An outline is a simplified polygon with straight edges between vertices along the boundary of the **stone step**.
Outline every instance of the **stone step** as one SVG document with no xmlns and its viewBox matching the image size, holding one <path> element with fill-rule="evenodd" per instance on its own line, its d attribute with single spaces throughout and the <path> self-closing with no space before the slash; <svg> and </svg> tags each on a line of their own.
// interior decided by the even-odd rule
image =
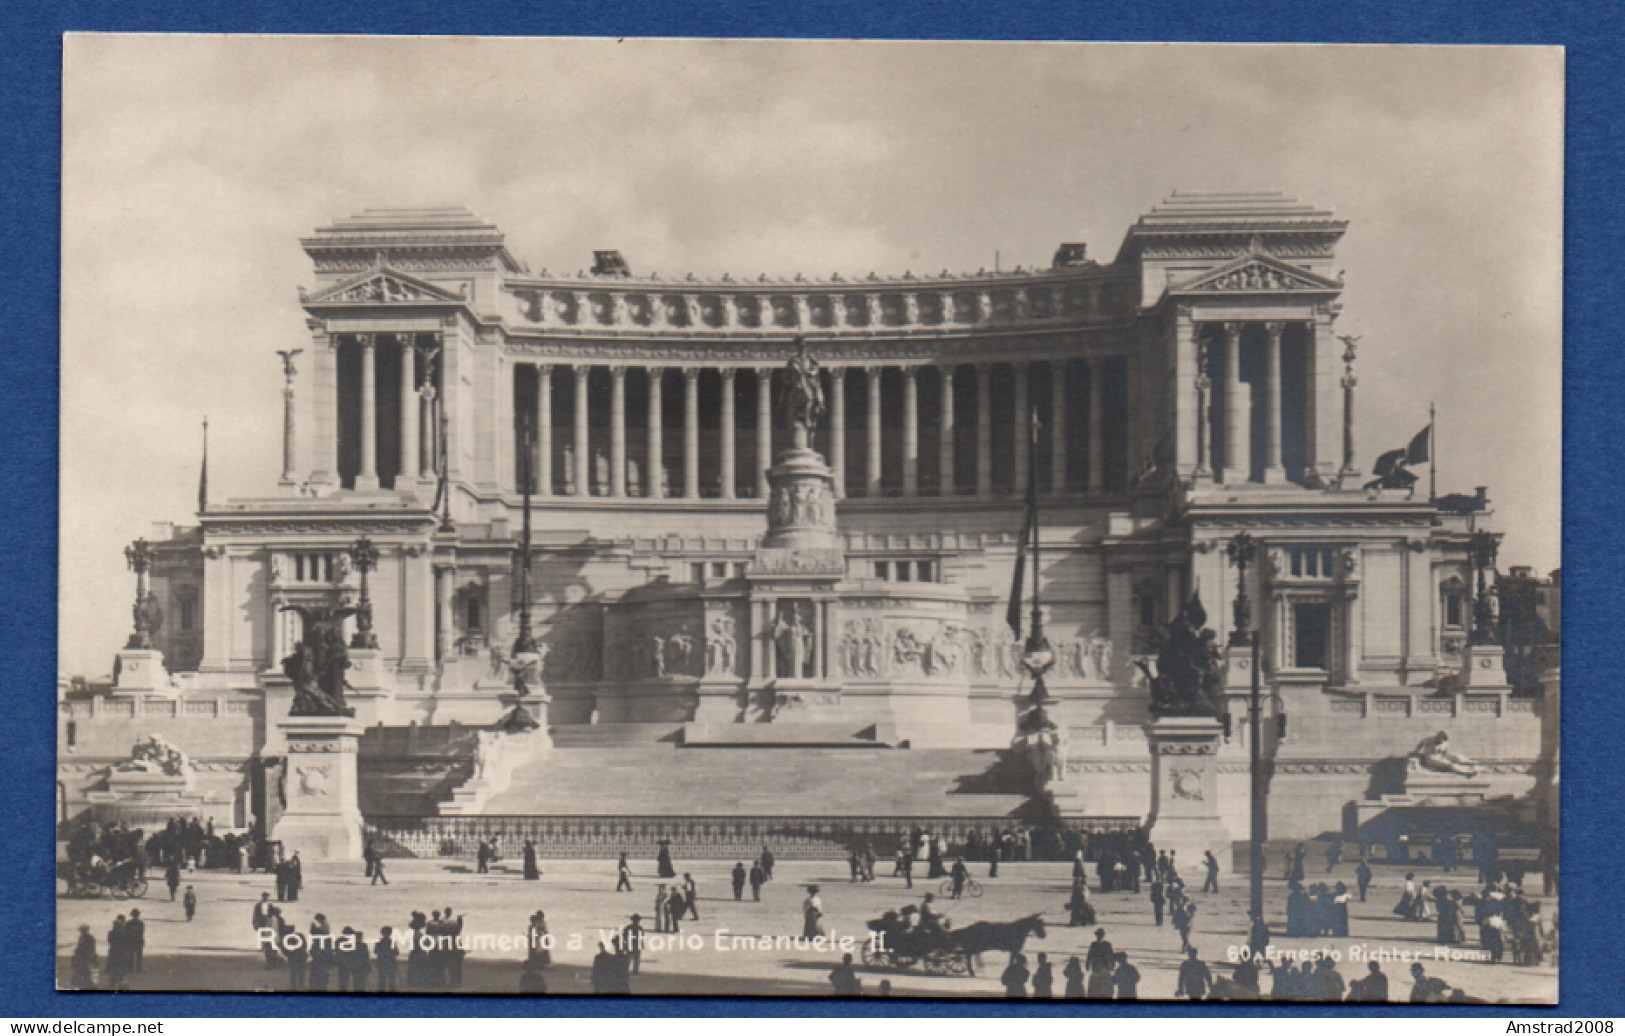
<svg viewBox="0 0 1625 1036">
<path fill-rule="evenodd" d="M 654 742 L 634 747 L 584 746 L 558 747 L 516 768 L 507 789 L 483 804 L 482 815 L 654 815 L 997 816 L 1010 814 L 1026 802 L 1025 788 L 1000 770 L 1001 754 L 989 751 L 869 749 L 817 747 L 696 747 Z"/>
</svg>

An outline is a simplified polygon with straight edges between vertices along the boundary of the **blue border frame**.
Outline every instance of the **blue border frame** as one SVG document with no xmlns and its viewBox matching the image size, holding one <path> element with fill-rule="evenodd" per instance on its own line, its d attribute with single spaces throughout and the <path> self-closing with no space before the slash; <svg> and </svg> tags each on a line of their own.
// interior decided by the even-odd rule
<svg viewBox="0 0 1625 1036">
<path fill-rule="evenodd" d="M 959 1016 L 1201 1014 L 1246 1016 L 1433 1013 L 1406 1007 L 1357 1010 L 1322 1007 L 1022 1006 L 993 1001 L 835 1001 L 768 999 L 307 998 L 228 995 L 133 994 L 118 998 L 54 993 L 54 895 L 49 843 L 53 816 L 56 566 L 61 34 L 70 31 L 717 36 L 1500 44 L 1562 45 L 1567 48 L 1564 515 L 1568 721 L 1565 726 L 1564 854 L 1567 862 L 1560 1009 L 1459 1008 L 1477 1015 L 1561 1018 L 1625 1013 L 1619 973 L 1625 965 L 1617 887 L 1625 830 L 1612 821 L 1624 788 L 1615 739 L 1625 707 L 1600 648 L 1620 640 L 1621 553 L 1608 531 L 1622 497 L 1609 447 L 1625 440 L 1625 372 L 1618 358 L 1625 210 L 1621 203 L 1625 93 L 1618 54 L 1625 36 L 1625 9 L 1615 0 L 1524 0 L 1215 4 L 1120 0 L 1091 4 L 825 0 L 813 13 L 779 5 L 568 0 L 544 8 L 514 0 L 491 0 L 479 5 L 296 0 L 232 7 L 207 0 L 174 0 L 148 10 L 131 3 L 60 2 L 15 7 L 0 18 L 8 53 L 0 69 L 0 276 L 5 347 L 0 350 L 0 440 L 9 463 L 0 468 L 0 498 L 12 503 L 0 547 L 0 678 L 15 735 L 6 738 L 7 769 L 20 786 L 0 799 L 0 831 L 27 850 L 12 858 L 6 907 L 0 910 L 0 987 L 6 990 L 4 1014 L 39 1017 L 371 1014 L 382 1017 L 589 1015 Z"/>
</svg>

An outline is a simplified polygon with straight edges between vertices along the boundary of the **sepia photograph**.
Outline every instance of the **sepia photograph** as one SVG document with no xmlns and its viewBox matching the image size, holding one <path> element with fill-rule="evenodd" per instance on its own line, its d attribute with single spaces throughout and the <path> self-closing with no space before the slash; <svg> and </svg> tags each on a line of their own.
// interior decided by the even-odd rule
<svg viewBox="0 0 1625 1036">
<path fill-rule="evenodd" d="M 60 529 L 55 816 L 56 984 L 63 991 L 541 995 L 1556 1004 L 1559 968 L 1564 51 L 1559 47 L 920 42 L 704 39 L 69 34 L 63 41 Z"/>
</svg>

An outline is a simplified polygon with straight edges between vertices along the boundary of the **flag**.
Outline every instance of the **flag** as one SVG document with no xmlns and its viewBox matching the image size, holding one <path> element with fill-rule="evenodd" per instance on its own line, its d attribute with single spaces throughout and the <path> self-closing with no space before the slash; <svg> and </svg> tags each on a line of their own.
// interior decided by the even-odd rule
<svg viewBox="0 0 1625 1036">
<path fill-rule="evenodd" d="M 1038 533 L 1038 502 L 1035 472 L 1032 461 L 1038 436 L 1039 422 L 1035 411 L 1032 422 L 1029 449 L 1028 482 L 1026 489 L 1023 530 L 1018 546 L 1018 551 L 1007 612 L 1007 622 L 1016 638 L 1021 637 L 1021 614 L 1027 551 L 1030 544 L 1035 543 Z"/>
<path fill-rule="evenodd" d="M 1406 460 L 1407 449 L 1396 449 L 1381 454 L 1375 463 L 1372 473 L 1379 478 L 1385 478 L 1392 475 L 1396 468 Z"/>
<path fill-rule="evenodd" d="M 1029 492 L 1029 499 L 1018 549 L 1007 611 L 1007 622 L 1015 638 L 1019 639 L 1021 635 L 1022 619 L 1022 602 L 1027 551 L 1028 545 L 1034 534 L 1034 526 L 1036 518 L 1036 508 Z"/>
<path fill-rule="evenodd" d="M 1404 460 L 1405 464 L 1414 464 L 1425 463 L 1430 460 L 1432 432 L 1433 426 L 1431 422 L 1413 437 L 1405 451 Z"/>
<path fill-rule="evenodd" d="M 205 416 L 203 423 L 203 447 L 198 490 L 198 512 L 207 511 L 208 492 L 207 487 L 208 480 L 207 463 L 207 441 L 208 421 Z"/>
</svg>

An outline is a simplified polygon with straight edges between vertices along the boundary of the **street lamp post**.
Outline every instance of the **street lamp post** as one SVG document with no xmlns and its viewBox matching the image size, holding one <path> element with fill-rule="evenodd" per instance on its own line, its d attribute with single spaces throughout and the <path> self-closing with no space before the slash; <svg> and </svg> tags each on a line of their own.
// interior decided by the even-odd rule
<svg viewBox="0 0 1625 1036">
<path fill-rule="evenodd" d="M 1261 743 L 1262 694 L 1260 664 L 1260 638 L 1257 630 L 1253 629 L 1247 592 L 1247 569 L 1255 557 L 1258 542 L 1246 532 L 1240 532 L 1227 545 L 1228 557 L 1238 570 L 1238 589 L 1234 604 L 1232 645 L 1251 647 L 1251 679 L 1249 713 L 1250 785 L 1250 830 L 1249 897 L 1250 913 L 1255 918 L 1263 917 L 1264 843 L 1266 806 L 1263 781 Z"/>
<path fill-rule="evenodd" d="M 1473 609 L 1473 624 L 1468 643 L 1475 646 L 1494 644 L 1499 639 L 1495 624 L 1491 598 L 1493 591 L 1486 584 L 1486 570 L 1494 570 L 1498 552 L 1499 538 L 1495 533 L 1482 530 L 1473 533 L 1469 543 L 1469 551 L 1475 575 L 1476 586 Z"/>
<path fill-rule="evenodd" d="M 349 552 L 351 560 L 359 574 L 359 601 L 356 616 L 356 631 L 352 637 L 350 647 L 354 649 L 378 649 L 378 641 L 373 629 L 373 619 L 368 584 L 368 573 L 376 567 L 379 557 L 378 550 L 367 537 L 363 536 L 354 543 Z"/>
<path fill-rule="evenodd" d="M 125 548 L 124 552 L 129 566 L 137 575 L 137 588 L 132 612 L 134 623 L 134 629 L 126 645 L 126 650 L 148 650 L 154 647 L 151 635 L 151 624 L 152 608 L 148 600 L 147 575 L 155 554 L 151 545 L 143 538 L 139 538 Z"/>
</svg>

